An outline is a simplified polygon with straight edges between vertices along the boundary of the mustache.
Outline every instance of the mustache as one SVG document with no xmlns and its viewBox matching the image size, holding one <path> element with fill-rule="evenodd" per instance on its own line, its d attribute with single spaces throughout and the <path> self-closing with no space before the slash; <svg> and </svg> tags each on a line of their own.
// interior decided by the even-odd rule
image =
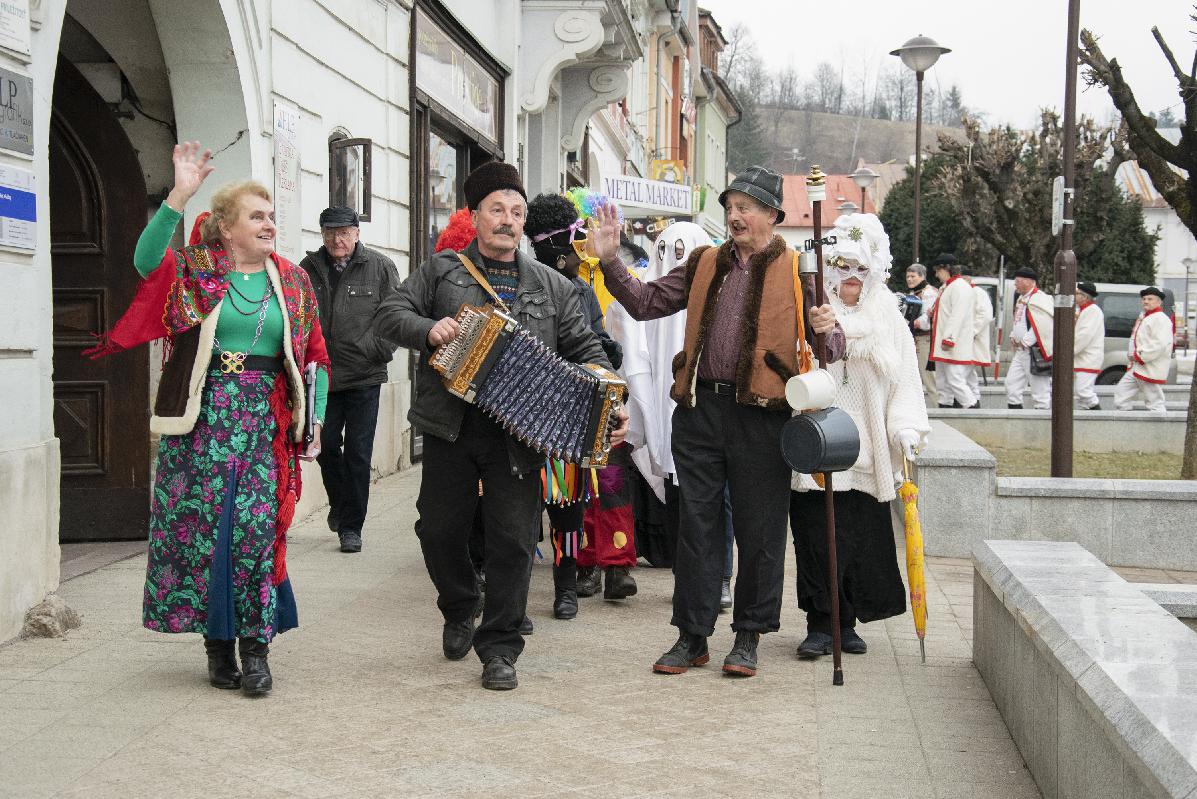
<svg viewBox="0 0 1197 799">
<path fill-rule="evenodd" d="M 497 235 L 502 234 L 508 235 L 514 237 L 515 233 L 512 227 L 508 225 L 500 225 L 492 230 L 492 233 Z"/>
</svg>

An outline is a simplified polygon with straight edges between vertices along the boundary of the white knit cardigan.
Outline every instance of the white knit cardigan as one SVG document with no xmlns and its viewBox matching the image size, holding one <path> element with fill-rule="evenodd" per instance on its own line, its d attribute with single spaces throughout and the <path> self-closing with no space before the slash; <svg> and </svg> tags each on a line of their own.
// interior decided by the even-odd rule
<svg viewBox="0 0 1197 799">
<path fill-rule="evenodd" d="M 859 429 L 861 443 L 860 456 L 848 471 L 834 474 L 833 487 L 835 491 L 860 490 L 885 503 L 896 497 L 896 476 L 901 474 L 902 451 L 895 438 L 899 430 L 912 429 L 919 433 L 925 444 L 930 429 L 913 339 L 892 292 L 880 285 L 872 287 L 855 307 L 846 307 L 834 292 L 827 295 L 846 336 L 846 357 L 828 367 L 837 387 L 836 406 L 848 413 Z M 810 475 L 796 474 L 791 486 L 797 490 L 817 490 L 818 486 Z"/>
</svg>

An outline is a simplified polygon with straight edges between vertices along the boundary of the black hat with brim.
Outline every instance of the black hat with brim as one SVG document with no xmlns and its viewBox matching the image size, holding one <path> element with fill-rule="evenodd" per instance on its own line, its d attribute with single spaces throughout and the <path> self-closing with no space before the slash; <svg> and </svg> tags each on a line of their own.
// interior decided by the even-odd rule
<svg viewBox="0 0 1197 799">
<path fill-rule="evenodd" d="M 1091 298 L 1096 298 L 1099 293 L 1094 284 L 1090 282 L 1079 282 L 1075 285 L 1077 289 Z"/>
<path fill-rule="evenodd" d="M 933 266 L 937 267 L 943 265 L 953 265 L 957 263 L 956 256 L 952 253 L 941 253 L 934 259 Z"/>
<path fill-rule="evenodd" d="M 322 211 L 319 217 L 319 224 L 321 228 L 360 227 L 360 221 L 358 213 L 351 208 L 344 206 L 333 206 Z"/>
<path fill-rule="evenodd" d="M 1030 279 L 1037 281 L 1038 277 L 1037 273 L 1032 269 L 1028 267 L 1019 267 L 1014 273 L 1014 277 L 1018 278 L 1018 277 Z"/>
<path fill-rule="evenodd" d="M 740 192 L 753 198 L 768 207 L 777 211 L 776 223 L 781 223 L 785 217 L 785 213 L 782 209 L 783 179 L 780 174 L 761 166 L 751 166 L 737 175 L 735 179 L 719 196 L 719 203 L 726 209 L 726 198 L 730 192 Z"/>
<path fill-rule="evenodd" d="M 1162 290 L 1154 286 L 1149 286 L 1139 292 L 1140 297 L 1155 296 L 1162 300 L 1166 298 Z"/>
</svg>

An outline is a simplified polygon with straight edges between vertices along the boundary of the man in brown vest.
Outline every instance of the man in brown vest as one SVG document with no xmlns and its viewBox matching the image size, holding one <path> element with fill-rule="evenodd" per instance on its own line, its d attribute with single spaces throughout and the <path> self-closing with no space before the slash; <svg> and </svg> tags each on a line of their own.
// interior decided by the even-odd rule
<svg viewBox="0 0 1197 799">
<path fill-rule="evenodd" d="M 645 320 L 664 317 L 685 309 L 688 315 L 683 349 L 674 359 L 672 446 L 681 497 L 672 621 L 681 633 L 675 645 L 653 665 L 657 673 L 676 674 L 709 661 L 707 642 L 717 620 L 725 554 L 724 485 L 730 489 L 733 523 L 739 554 L 732 627 L 737 637 L 722 669 L 730 676 L 755 675 L 759 634 L 779 630 L 791 473 L 780 452 L 780 430 L 791 414 L 783 392 L 786 381 L 799 372 L 799 319 L 803 320 L 805 340 L 813 343 L 814 334 L 825 334 L 829 361 L 840 359 L 846 342 L 830 306 L 813 307 L 813 289 L 805 289 L 801 316 L 795 304 L 795 253 L 773 229 L 783 218 L 781 176 L 763 167 L 749 167 L 720 196 L 731 238 L 718 247 L 698 247 L 685 264 L 649 284 L 637 281 L 618 260 L 619 222 L 615 208 L 601 209 L 595 240 L 607 287 L 634 319 Z"/>
</svg>

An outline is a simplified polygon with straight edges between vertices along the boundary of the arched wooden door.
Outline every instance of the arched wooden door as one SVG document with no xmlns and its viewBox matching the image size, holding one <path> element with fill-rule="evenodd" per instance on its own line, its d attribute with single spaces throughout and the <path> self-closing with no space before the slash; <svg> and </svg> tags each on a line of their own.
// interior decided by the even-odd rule
<svg viewBox="0 0 1197 799">
<path fill-rule="evenodd" d="M 83 358 L 80 351 L 94 343 L 92 332 L 109 329 L 133 298 L 139 278 L 131 262 L 136 240 L 146 220 L 146 189 L 138 157 L 109 107 L 70 62 L 60 57 L 54 87 L 49 145 L 51 250 L 53 279 L 54 385 L 54 421 L 62 459 L 60 541 L 135 540 L 147 536 L 149 498 L 149 358 L 145 347 L 93 361 Z"/>
</svg>

